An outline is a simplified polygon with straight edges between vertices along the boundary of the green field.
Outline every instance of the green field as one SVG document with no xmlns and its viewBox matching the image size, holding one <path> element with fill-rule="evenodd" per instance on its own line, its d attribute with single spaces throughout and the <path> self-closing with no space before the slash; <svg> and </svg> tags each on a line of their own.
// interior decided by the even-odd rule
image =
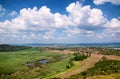
<svg viewBox="0 0 120 79">
<path fill-rule="evenodd" d="M 73 55 L 69 55 L 57 53 L 48 52 L 40 50 L 36 48 L 28 48 L 30 49 L 26 49 L 17 51 L 4 52 L 0 52 L 0 73 L 2 76 L 1 75 L 0 79 L 22 79 L 27 78 L 25 79 L 37 78 L 41 78 L 49 76 L 54 75 L 63 71 L 67 70 L 66 66 L 68 63 L 70 58 L 74 56 Z M 50 62 L 44 65 L 45 64 L 39 64 L 41 68 L 37 68 L 36 66 L 32 67 L 30 67 L 26 66 L 26 63 L 29 62 L 36 62 L 42 59 L 46 59 L 50 61 L 53 61 L 51 62 Z M 61 57 L 65 57 L 61 59 L 60 59 Z"/>
</svg>

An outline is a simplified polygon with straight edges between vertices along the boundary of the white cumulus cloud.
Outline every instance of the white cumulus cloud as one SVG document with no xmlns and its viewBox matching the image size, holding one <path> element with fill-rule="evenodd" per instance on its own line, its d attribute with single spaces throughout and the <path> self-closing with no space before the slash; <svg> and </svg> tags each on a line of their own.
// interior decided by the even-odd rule
<svg viewBox="0 0 120 79">
<path fill-rule="evenodd" d="M 89 5 L 85 6 L 81 6 L 83 5 L 78 2 L 75 3 L 71 3 L 66 9 L 68 13 L 69 11 L 69 17 L 73 24 L 73 26 L 79 26 L 79 28 L 87 29 L 92 28 L 99 28 L 100 27 L 107 22 L 106 18 L 104 17 L 102 11 L 99 9 L 94 8 L 92 9 Z"/>
<path fill-rule="evenodd" d="M 115 18 L 114 18 L 106 24 L 105 27 L 114 29 L 118 29 L 119 28 L 120 30 L 120 20 L 119 20 Z"/>
<path fill-rule="evenodd" d="M 6 20 L 2 22 L 0 22 L 0 33 L 11 32 L 19 32 L 24 31 L 29 32 L 29 31 L 33 32 L 32 34 L 26 33 L 23 35 L 23 37 L 21 33 L 19 37 L 16 36 L 18 35 L 14 35 L 11 37 L 16 38 L 16 37 L 18 38 L 21 37 L 25 39 L 45 39 L 47 40 L 52 39 L 57 37 L 61 37 L 58 35 L 56 35 L 56 30 L 58 30 L 67 34 L 65 35 L 70 37 L 80 35 L 78 34 L 86 35 L 90 36 L 95 34 L 96 30 L 101 30 L 101 32 L 105 32 L 103 30 L 110 31 L 109 32 L 109 34 L 116 34 L 120 33 L 118 29 L 119 29 L 120 29 L 120 23 L 119 19 L 115 18 L 114 18 L 109 21 L 104 17 L 104 13 L 99 9 L 95 8 L 91 8 L 91 6 L 89 5 L 84 6 L 80 3 L 79 2 L 75 2 L 70 4 L 66 7 L 66 12 L 68 12 L 68 16 L 67 14 L 61 14 L 57 12 L 56 13 L 52 13 L 50 8 L 49 8 L 46 6 L 42 6 L 42 7 L 38 9 L 37 7 L 31 8 L 24 8 L 20 10 L 19 14 L 14 18 L 10 20 Z M 14 10 L 11 14 L 11 15 L 15 15 L 16 13 Z M 11 36 L 10 35 L 10 34 L 7 34 L 6 38 Z M 37 36 L 36 31 L 39 32 L 40 35 L 38 35 Z M 112 29 L 116 29 L 118 30 L 110 30 Z M 103 33 L 107 35 L 108 33 Z M 117 33 L 115 32 L 112 31 L 117 31 Z M 0 5 L 0 9 L 1 11 L 1 7 Z M 60 30 L 58 29 L 62 29 L 62 31 Z"/>
<path fill-rule="evenodd" d="M 0 25 L 2 29 L 13 30 L 49 30 L 59 28 L 68 28 L 70 26 L 78 26 L 80 28 L 86 29 L 100 27 L 105 23 L 106 23 L 106 19 L 103 15 L 102 11 L 99 9 L 93 8 L 92 10 L 91 8 L 88 4 L 88 6 L 83 6 L 78 2 L 74 3 L 72 3 L 66 8 L 66 12 L 67 11 L 69 15 L 66 15 L 62 14 L 55 12 L 57 13 L 51 13 L 51 10 L 45 6 L 44 6 L 39 9 L 36 7 L 32 8 L 34 9 L 29 8 L 25 8 L 21 10 L 20 9 L 20 13 L 19 16 L 18 16 L 10 21 L 9 20 L 3 21 L 5 22 L 0 22 Z M 11 14 L 15 14 L 17 13 L 13 11 Z"/>
</svg>

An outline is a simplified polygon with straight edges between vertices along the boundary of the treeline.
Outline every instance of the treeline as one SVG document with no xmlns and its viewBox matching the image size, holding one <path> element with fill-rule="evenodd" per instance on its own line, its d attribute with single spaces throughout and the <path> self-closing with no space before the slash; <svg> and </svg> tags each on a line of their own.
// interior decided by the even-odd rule
<svg viewBox="0 0 120 79">
<path fill-rule="evenodd" d="M 11 51 L 12 51 L 22 50 L 27 49 L 32 47 L 24 46 L 13 46 L 5 44 L 1 44 L 0 47 L 0 52 Z"/>
<path fill-rule="evenodd" d="M 115 55 L 120 56 L 120 50 L 114 49 L 105 49 L 101 50 L 101 53 L 105 55 Z"/>
</svg>

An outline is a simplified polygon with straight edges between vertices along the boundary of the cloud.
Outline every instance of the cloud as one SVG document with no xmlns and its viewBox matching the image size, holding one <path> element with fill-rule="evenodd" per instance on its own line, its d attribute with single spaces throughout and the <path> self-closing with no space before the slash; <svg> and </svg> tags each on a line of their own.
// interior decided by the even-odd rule
<svg viewBox="0 0 120 79">
<path fill-rule="evenodd" d="M 64 32 L 67 34 L 67 38 L 68 37 L 81 36 L 82 35 L 86 36 L 90 36 L 94 34 L 94 31 L 90 31 L 84 30 L 78 28 L 74 28 L 72 29 L 68 29 Z"/>
<path fill-rule="evenodd" d="M 120 0 L 94 0 L 94 2 L 93 0 L 94 4 L 99 5 L 101 5 L 107 2 L 112 3 L 110 4 L 120 5 Z"/>
<path fill-rule="evenodd" d="M 52 13 L 50 8 L 49 8 L 46 6 L 42 6 L 42 7 L 38 9 L 37 7 L 31 8 L 24 8 L 20 10 L 19 14 L 18 14 L 14 11 L 10 13 L 8 13 L 12 16 L 17 15 L 16 17 L 10 20 L 5 20 L 4 22 L 0 22 L 0 33 L 11 32 L 2 37 L 10 38 L 10 37 L 15 39 L 15 38 L 19 39 L 21 38 L 25 40 L 29 40 L 29 41 L 34 39 L 36 42 L 37 38 L 39 40 L 44 40 L 57 39 L 57 37 L 61 37 L 63 36 L 60 34 L 65 33 L 66 34 L 62 37 L 75 37 L 82 35 L 80 36 L 93 36 L 94 38 L 95 33 L 100 37 L 102 38 L 103 35 L 111 34 L 115 35 L 120 33 L 120 23 L 119 18 L 114 18 L 109 21 L 104 16 L 103 12 L 99 9 L 95 8 L 91 8 L 91 6 L 89 5 L 84 6 L 80 3 L 78 2 L 77 2 L 69 4 L 66 8 L 66 12 L 68 12 L 68 14 L 61 14 L 57 12 L 56 13 Z M 97 31 L 95 30 L 100 30 L 102 33 L 97 34 Z M 60 31 L 61 32 L 58 36 L 56 31 Z M 19 32 L 21 32 L 17 34 L 13 34 L 13 32 L 15 33 Z M 106 31 L 110 33 L 108 33 L 104 32 Z M 24 31 L 27 32 L 27 33 L 24 33 Z M 30 32 L 32 32 L 33 33 L 28 33 Z M 116 30 L 111 30 L 114 29 Z M 61 29 L 63 30 L 60 30 Z"/>
<path fill-rule="evenodd" d="M 70 28 L 66 30 L 65 33 L 66 33 L 68 37 L 73 37 L 73 36 L 81 33 L 81 30 L 77 28 L 70 29 Z"/>
<path fill-rule="evenodd" d="M 58 13 L 55 13 L 54 15 L 54 19 L 55 25 L 54 26 L 58 28 L 66 28 L 72 25 L 72 23 L 68 16 L 66 15 L 62 15 Z"/>
<path fill-rule="evenodd" d="M 30 37 L 32 38 L 36 38 L 36 36 L 33 32 Z"/>
<path fill-rule="evenodd" d="M 6 9 L 2 7 L 4 6 L 0 5 L 0 17 L 2 17 L 5 13 Z"/>
<path fill-rule="evenodd" d="M 112 41 L 119 41 L 120 39 L 120 23 L 119 19 L 115 18 L 113 18 L 104 25 L 105 29 L 101 31 L 103 32 L 96 34 L 96 37 L 102 39 L 100 40 L 105 40 L 103 41 L 107 40 L 107 42 Z"/>
<path fill-rule="evenodd" d="M 81 28 L 84 29 L 89 30 L 89 28 L 93 28 L 93 29 L 101 27 L 105 22 L 106 24 L 106 19 L 103 15 L 102 11 L 100 9 L 96 9 L 96 8 L 91 9 L 90 6 L 83 6 L 78 2 L 74 3 L 72 3 L 66 8 L 66 12 L 67 11 L 69 15 L 66 15 L 58 13 L 57 12 L 53 14 L 50 9 L 45 6 L 43 6 L 39 9 L 36 7 L 32 8 L 34 9 L 29 8 L 25 8 L 21 10 L 20 9 L 20 14 L 15 18 L 11 20 L 12 21 L 7 20 L 3 22 L 0 22 L 0 26 L 5 29 L 7 28 L 7 30 L 13 30 L 11 31 L 16 30 L 48 30 L 60 28 L 67 28 L 71 26 L 73 27 L 77 27 L 81 29 Z M 16 14 L 16 13 L 14 10 L 11 14 L 10 12 L 11 15 Z"/>
<path fill-rule="evenodd" d="M 113 19 L 106 23 L 104 26 L 106 28 L 105 31 L 106 31 L 112 35 L 114 35 L 115 37 L 115 35 L 119 36 L 120 32 L 120 20 L 116 18 L 113 18 Z"/>
<path fill-rule="evenodd" d="M 99 9 L 93 8 L 92 10 L 91 7 L 89 5 L 85 6 L 81 6 L 83 5 L 78 2 L 74 3 L 71 3 L 66 9 L 68 13 L 69 11 L 69 17 L 73 24 L 73 26 L 78 26 L 78 27 L 83 29 L 90 30 L 91 28 L 91 30 L 99 28 L 104 24 L 107 22 L 106 18 L 104 17 L 102 11 Z"/>
<path fill-rule="evenodd" d="M 10 17 L 11 15 L 12 17 L 17 15 L 18 13 L 16 11 L 11 11 L 13 12 L 9 13 Z"/>
<path fill-rule="evenodd" d="M 53 30 L 51 31 L 46 32 L 43 36 L 43 38 L 48 40 L 54 38 L 54 36 L 53 36 L 55 31 Z"/>
<path fill-rule="evenodd" d="M 106 23 L 105 26 L 107 28 L 116 29 L 120 29 L 120 20 L 119 20 L 116 18 L 112 18 L 112 20 Z"/>
<path fill-rule="evenodd" d="M 7 20 L 3 22 L 0 22 L 0 26 L 3 28 L 8 30 L 8 29 L 13 31 L 16 30 L 50 30 L 56 28 L 64 28 L 69 27 L 67 26 L 71 24 L 70 23 L 69 18 L 65 15 L 61 15 L 60 13 L 56 13 L 54 14 L 50 12 L 50 9 L 45 6 L 44 6 L 39 9 L 37 9 L 37 7 L 32 8 L 34 9 L 28 8 L 29 9 L 23 8 L 25 9 L 20 10 L 20 14 L 15 18 L 10 21 L 11 20 Z M 16 12 L 14 11 L 11 13 L 9 14 L 12 15 L 16 14 Z"/>
</svg>

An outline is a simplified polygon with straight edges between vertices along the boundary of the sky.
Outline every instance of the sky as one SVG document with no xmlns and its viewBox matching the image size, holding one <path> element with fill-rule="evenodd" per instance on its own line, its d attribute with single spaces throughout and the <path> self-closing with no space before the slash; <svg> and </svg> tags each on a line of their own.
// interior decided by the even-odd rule
<svg viewBox="0 0 120 79">
<path fill-rule="evenodd" d="M 91 43 L 112 42 L 120 42 L 120 0 L 0 0 L 0 44 L 17 44 L 38 43 L 44 43 L 48 44 L 53 43 Z"/>
</svg>

